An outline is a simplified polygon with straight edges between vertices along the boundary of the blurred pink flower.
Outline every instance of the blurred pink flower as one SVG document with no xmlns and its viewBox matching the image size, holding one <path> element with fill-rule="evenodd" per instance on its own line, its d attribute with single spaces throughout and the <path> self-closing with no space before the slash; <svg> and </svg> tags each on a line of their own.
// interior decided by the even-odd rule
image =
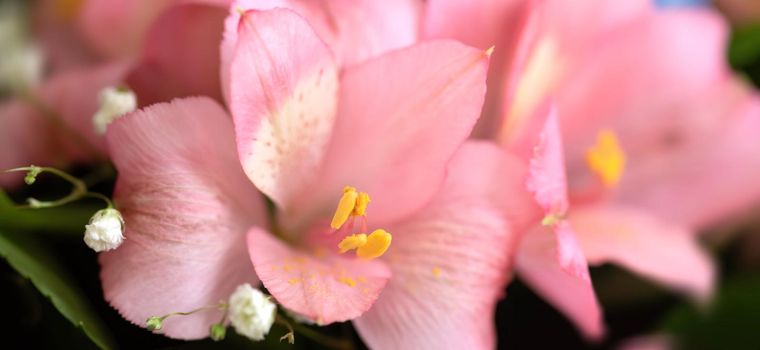
<svg viewBox="0 0 760 350">
<path fill-rule="evenodd" d="M 234 35 L 227 34 L 228 94 L 233 123 L 221 107 L 206 99 L 187 99 L 149 107 L 116 121 L 108 131 L 107 140 L 119 173 L 115 198 L 127 222 L 126 240 L 118 250 L 100 255 L 105 298 L 127 319 L 139 324 L 151 316 L 212 304 L 227 297 L 237 284 L 259 279 L 281 305 L 320 324 L 353 319 L 362 338 L 373 348 L 492 348 L 496 341 L 491 317 L 507 279 L 514 241 L 513 218 L 504 213 L 519 213 L 530 200 L 512 193 L 523 193 L 524 166 L 489 143 L 464 143 L 478 117 L 484 98 L 488 53 L 448 41 L 433 41 L 394 51 L 341 68 L 339 58 L 303 18 L 287 8 L 264 11 L 251 10 L 235 15 Z M 387 230 L 393 237 L 387 252 L 367 242 L 368 250 L 382 257 L 371 259 L 338 254 L 338 243 L 353 232 L 349 223 L 336 231 L 330 220 L 347 184 L 372 195 L 364 219 L 369 228 Z M 164 331 L 174 338 L 198 338 L 208 336 L 208 325 L 217 321 L 219 314 L 200 313 L 166 322 Z M 260 191 L 275 203 L 275 214 L 267 220 Z M 515 174 L 506 181 L 500 174 Z"/>
<path fill-rule="evenodd" d="M 62 167 L 69 165 L 73 162 L 88 162 L 97 157 L 105 158 L 105 140 L 95 132 L 92 119 L 99 106 L 98 95 L 103 88 L 118 85 L 129 67 L 127 63 L 113 63 L 94 67 L 71 69 L 52 77 L 33 90 L 34 102 L 18 98 L 12 98 L 0 104 L 0 169 L 5 169 L 32 164 Z M 24 174 L 0 173 L 0 186 L 8 187 L 20 184 Z M 51 117 L 50 112 L 56 113 L 57 117 Z M 63 122 L 65 126 L 58 125 L 58 121 Z"/>
<path fill-rule="evenodd" d="M 495 139 L 530 163 L 529 186 L 542 210 L 534 221 L 545 221 L 525 235 L 517 260 L 518 274 L 572 319 L 587 336 L 599 336 L 603 330 L 600 311 L 583 265 L 613 262 L 702 299 L 709 296 L 715 273 L 707 255 L 699 247 L 693 232 L 745 210 L 760 198 L 760 185 L 751 178 L 760 168 L 760 149 L 752 145 L 760 128 L 760 106 L 754 93 L 731 76 L 724 57 L 726 24 L 708 9 L 672 9 L 655 12 L 649 0 L 634 0 L 605 3 L 585 1 L 568 6 L 564 1 L 431 1 L 426 5 L 423 37 L 452 37 L 482 48 L 496 45 L 489 81 L 489 92 L 478 136 Z M 545 232 L 553 229 L 556 239 Z"/>
<path fill-rule="evenodd" d="M 184 96 L 203 94 L 221 99 L 218 47 L 222 37 L 223 23 L 228 9 L 222 0 L 210 5 L 197 1 L 178 2 L 170 7 L 161 7 L 162 11 L 141 21 L 148 32 L 144 47 L 119 51 L 119 55 L 100 55 L 87 47 L 94 44 L 82 30 L 90 17 L 109 19 L 108 29 L 123 21 L 134 21 L 132 10 L 146 15 L 150 12 L 143 8 L 149 3 L 158 4 L 164 1 L 132 1 L 122 4 L 118 1 L 95 1 L 82 4 L 47 1 L 40 2 L 35 14 L 36 40 L 41 43 L 48 74 L 40 85 L 22 93 L 26 98 L 12 97 L 0 104 L 0 170 L 30 164 L 50 165 L 64 167 L 73 162 L 89 162 L 98 157 L 106 158 L 103 137 L 95 133 L 92 118 L 99 107 L 99 95 L 102 89 L 125 84 L 135 92 L 141 105 Z M 107 34 L 109 42 L 123 44 L 126 48 L 131 40 L 141 40 L 118 37 L 121 32 L 97 28 L 98 35 Z M 20 183 L 21 176 L 15 174 L 0 175 L 0 186 L 10 186 Z M 131 24 L 130 36 L 142 32 Z M 110 14 L 98 13 L 99 9 L 105 11 L 119 10 Z"/>
</svg>

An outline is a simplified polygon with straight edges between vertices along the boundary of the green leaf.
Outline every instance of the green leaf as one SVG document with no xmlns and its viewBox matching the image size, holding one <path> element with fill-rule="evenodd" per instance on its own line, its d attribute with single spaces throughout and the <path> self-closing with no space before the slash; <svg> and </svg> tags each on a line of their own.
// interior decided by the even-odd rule
<svg viewBox="0 0 760 350">
<path fill-rule="evenodd" d="M 732 34 L 729 46 L 728 55 L 732 66 L 739 68 L 745 68 L 760 60 L 760 24 L 755 24 L 736 29 Z"/>
<path fill-rule="evenodd" d="M 704 350 L 713 349 L 756 349 L 760 341 L 757 319 L 760 314 L 760 275 L 755 274 L 732 278 L 723 285 L 713 303 L 705 308 L 696 308 L 692 306 L 683 306 L 673 311 L 666 319 L 664 323 L 664 329 L 675 335 L 679 347 L 686 349 Z"/>
<path fill-rule="evenodd" d="M 88 302 L 63 270 L 58 267 L 63 265 L 30 235 L 17 235 L 0 232 L 0 255 L 4 257 L 14 269 L 31 281 L 42 294 L 48 297 L 61 314 L 75 325 L 82 328 L 85 334 L 99 347 L 103 349 L 111 349 L 115 348 L 114 342 L 100 317 L 92 310 Z"/>
<path fill-rule="evenodd" d="M 0 229 L 16 232 L 19 231 L 43 231 L 47 233 L 82 235 L 84 231 L 84 225 L 88 222 L 90 217 L 101 207 L 93 205 L 79 204 L 69 205 L 61 207 L 40 209 L 18 209 L 6 194 L 0 188 Z"/>
</svg>

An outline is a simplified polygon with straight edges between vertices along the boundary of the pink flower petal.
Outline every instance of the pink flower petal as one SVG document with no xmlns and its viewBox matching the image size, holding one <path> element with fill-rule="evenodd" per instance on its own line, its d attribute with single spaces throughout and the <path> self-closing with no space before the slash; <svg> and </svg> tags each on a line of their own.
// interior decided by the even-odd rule
<svg viewBox="0 0 760 350">
<path fill-rule="evenodd" d="M 583 251 L 572 227 L 566 220 L 558 222 L 553 229 L 557 243 L 557 257 L 560 265 L 564 270 L 572 275 L 585 280 L 590 280 L 587 261 Z"/>
<path fill-rule="evenodd" d="M 342 76 L 339 111 L 319 188 L 315 201 L 332 210 L 344 185 L 351 185 L 372 195 L 372 203 L 368 210 L 369 219 L 376 224 L 393 221 L 421 207 L 439 190 L 445 176 L 446 164 L 470 132 L 481 111 L 486 86 L 485 82 L 488 59 L 487 53 L 450 41 L 431 41 L 387 54 L 361 64 L 347 68 Z"/>
<path fill-rule="evenodd" d="M 139 105 L 144 106 L 163 101 L 169 101 L 173 98 L 198 95 L 209 96 L 222 101 L 218 69 L 220 62 L 218 49 L 222 36 L 223 23 L 227 13 L 226 7 L 197 4 L 186 4 L 172 7 L 164 12 L 149 29 L 145 42 L 141 58 L 137 68 L 128 77 L 128 85 L 137 93 Z"/>
<path fill-rule="evenodd" d="M 501 121 L 502 109 L 508 105 L 503 99 L 510 97 L 509 90 L 513 89 L 515 74 L 514 69 L 520 68 L 533 38 L 533 34 L 536 20 L 536 1 L 498 1 L 486 0 L 482 1 L 462 0 L 426 0 L 422 34 L 425 39 L 437 38 L 435 39 L 450 38 L 483 49 L 494 47 L 494 54 L 489 72 L 487 97 L 483 112 L 473 132 L 474 137 L 490 138 L 494 136 Z"/>
<path fill-rule="evenodd" d="M 632 153 L 631 147 L 646 139 L 641 137 L 661 128 L 662 124 L 674 121 L 672 109 L 684 101 L 695 101 L 709 87 L 723 80 L 728 72 L 724 57 L 727 27 L 719 16 L 708 10 L 661 11 L 632 22 L 596 42 L 593 49 L 583 50 L 576 59 L 580 63 L 562 82 L 555 97 L 566 143 L 569 164 L 580 162 L 586 149 L 595 137 L 600 127 L 613 127 L 619 134 L 622 144 Z"/>
<path fill-rule="evenodd" d="M 681 121 L 674 121 L 670 127 L 665 123 L 661 129 L 649 133 L 653 139 L 647 150 L 642 150 L 637 162 L 632 164 L 617 198 L 619 202 L 650 210 L 668 221 L 699 229 L 738 215 L 760 202 L 760 185 L 755 176 L 760 170 L 760 148 L 757 143 L 760 126 L 760 99 L 745 86 L 732 79 L 723 84 L 718 84 L 695 102 L 689 99 L 673 116 L 679 116 Z"/>
<path fill-rule="evenodd" d="M 230 108 L 235 121 L 236 135 L 241 162 L 246 173 L 256 186 L 286 211 L 290 209 L 295 198 L 303 193 L 314 178 L 313 174 L 318 172 L 332 129 L 336 111 L 338 87 L 338 71 L 331 54 L 304 19 L 291 10 L 276 9 L 262 12 L 253 10 L 246 12 L 240 21 L 238 46 L 232 61 L 231 101 Z"/>
<path fill-rule="evenodd" d="M 257 228 L 251 228 L 247 237 L 249 255 L 257 274 L 267 289 L 281 305 L 321 325 L 345 321 L 358 317 L 369 309 L 378 297 L 391 275 L 386 265 L 379 261 L 363 261 L 347 256 L 338 256 L 328 252 L 318 254 L 290 247 L 267 232 Z"/>
<path fill-rule="evenodd" d="M 373 307 L 366 314 L 354 321 L 360 335 L 370 348 L 388 349 L 494 349 L 496 338 L 493 322 L 495 304 L 503 295 L 505 284 L 510 278 L 517 233 L 513 228 L 518 225 L 508 219 L 531 207 L 531 198 L 523 189 L 524 166 L 518 160 L 505 154 L 495 146 L 484 142 L 466 143 L 450 163 L 450 171 L 444 187 L 425 208 L 398 225 L 389 228 L 394 238 L 386 257 L 393 271 L 393 278 Z"/>
<path fill-rule="evenodd" d="M 552 106 L 546 119 L 533 150 L 533 156 L 530 160 L 528 177 L 526 183 L 527 189 L 533 193 L 536 201 L 545 211 L 546 215 L 562 215 L 568 210 L 567 184 L 562 139 L 556 111 Z"/>
<path fill-rule="evenodd" d="M 44 56 L 45 68 L 50 72 L 57 73 L 69 69 L 86 66 L 97 62 L 97 57 L 82 39 L 77 22 L 76 13 L 69 8 L 68 4 L 55 0 L 40 0 L 30 5 L 33 10 L 30 19 L 35 42 L 41 46 Z"/>
<path fill-rule="evenodd" d="M 48 110 L 54 111 L 62 122 L 88 142 L 93 150 L 76 142 L 71 136 L 51 122 L 41 109 L 19 98 L 5 103 L 0 114 L 0 147 L 3 151 L 0 157 L 0 169 L 5 169 L 32 164 L 65 167 L 74 161 L 89 162 L 96 156 L 105 155 L 105 142 L 102 136 L 95 133 L 92 118 L 99 107 L 98 97 L 101 89 L 120 84 L 129 66 L 125 63 L 113 63 L 104 65 L 75 69 L 54 76 L 33 92 L 35 98 Z M 0 178 L 0 184 L 7 186 L 18 184 L 23 176 L 8 175 L 2 174 Z"/>
<path fill-rule="evenodd" d="M 695 236 L 689 231 L 676 226 L 672 226 L 640 211 L 606 206 L 608 207 L 574 208 L 569 217 L 577 232 L 577 236 L 590 263 L 597 264 L 608 262 L 618 263 L 635 272 L 676 289 L 690 294 L 702 300 L 708 299 L 712 291 L 715 278 L 714 267 L 708 255 L 699 245 Z"/>
<path fill-rule="evenodd" d="M 13 100 L 3 103 L 0 107 L 0 156 L 0 187 L 7 189 L 22 183 L 24 173 L 4 173 L 2 170 L 33 164 L 37 165 L 54 164 L 54 156 L 48 151 L 59 145 L 58 139 L 51 134 L 51 129 L 46 121 L 33 107 L 18 100 Z"/>
<path fill-rule="evenodd" d="M 503 49 L 507 49 L 511 46 L 506 38 L 514 33 L 525 6 L 530 1 L 470 0 L 429 0 L 425 5 L 425 19 L 423 27 L 423 38 L 446 38 L 455 39 L 469 45 L 484 49 L 497 45 Z"/>
<path fill-rule="evenodd" d="M 69 71 L 53 78 L 43 86 L 40 92 L 40 97 L 47 107 L 59 114 L 62 120 L 84 138 L 99 151 L 104 153 L 105 141 L 102 135 L 95 133 L 92 117 L 99 108 L 99 92 L 104 88 L 122 84 L 129 66 L 129 62 L 116 62 L 97 66 Z M 62 139 L 68 153 L 69 160 L 88 161 L 93 158 L 93 153 L 70 139 L 71 137 L 56 129 L 55 134 Z M 61 151 L 57 148 L 53 154 Z"/>
<path fill-rule="evenodd" d="M 79 25 L 82 35 L 92 48 L 103 56 L 111 58 L 118 57 L 124 57 L 134 53 L 138 50 L 151 23 L 162 11 L 178 2 L 178 0 L 155 1 L 149 0 L 89 0 L 83 5 L 79 18 Z"/>
<path fill-rule="evenodd" d="M 207 98 L 189 98 L 163 104 L 157 104 L 119 119 L 109 127 L 107 138 L 113 161 L 119 172 L 114 199 L 125 220 L 125 242 L 116 250 L 101 254 L 101 276 L 105 297 L 127 320 L 142 326 L 148 317 L 174 312 L 187 311 L 226 300 L 237 285 L 245 282 L 256 283 L 256 276 L 248 258 L 244 238 L 246 230 L 253 225 L 266 225 L 263 199 L 245 176 L 238 161 L 233 140 L 233 127 L 229 117 L 220 106 Z M 191 315 L 171 318 L 166 321 L 162 333 L 174 338 L 193 339 L 208 337 L 210 325 L 222 318 L 219 312 L 212 310 Z"/>
<path fill-rule="evenodd" d="M 568 317 L 587 338 L 598 339 L 604 335 L 604 327 L 601 308 L 597 300 L 587 272 L 579 274 L 571 274 L 562 266 L 557 258 L 559 252 L 558 241 L 545 227 L 536 227 L 524 236 L 517 255 L 516 264 L 519 276 L 534 290 Z"/>
<path fill-rule="evenodd" d="M 278 7 L 291 9 L 304 17 L 335 55 L 337 63 L 341 66 L 357 63 L 386 51 L 410 45 L 416 41 L 419 15 L 419 2 L 414 0 L 387 0 L 380 2 L 373 0 L 251 0 L 237 0 L 232 7 L 232 11 L 225 24 L 224 40 L 221 47 L 222 63 L 222 83 L 225 94 L 225 98 L 229 99 L 229 65 L 237 40 L 237 28 L 241 12 L 249 10 L 266 10 Z"/>
</svg>

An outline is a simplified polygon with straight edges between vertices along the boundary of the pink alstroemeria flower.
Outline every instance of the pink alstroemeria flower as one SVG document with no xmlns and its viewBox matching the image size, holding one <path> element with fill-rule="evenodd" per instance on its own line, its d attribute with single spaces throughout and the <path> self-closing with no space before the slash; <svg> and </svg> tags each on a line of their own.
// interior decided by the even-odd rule
<svg viewBox="0 0 760 350">
<path fill-rule="evenodd" d="M 426 9 L 426 36 L 456 38 L 480 47 L 496 46 L 485 119 L 480 135 L 495 139 L 530 163 L 529 187 L 543 211 L 535 218 L 543 222 L 524 236 L 517 260 L 518 274 L 572 319 L 588 337 L 599 337 L 603 331 L 600 311 L 586 271 L 586 259 L 593 265 L 611 261 L 703 300 L 709 296 L 715 274 L 708 258 L 699 248 L 694 232 L 758 202 L 760 187 L 751 177 L 760 167 L 760 150 L 752 145 L 760 128 L 757 97 L 732 78 L 723 58 L 726 26 L 714 13 L 704 9 L 676 9 L 654 12 L 649 1 L 635 0 L 608 3 L 581 1 L 569 6 L 565 1 L 508 2 L 431 1 Z"/>
<path fill-rule="evenodd" d="M 57 112 L 66 124 L 92 143 L 96 151 L 78 149 L 76 158 L 61 150 L 58 140 L 72 137 L 50 124 L 35 107 L 17 99 L 0 109 L 0 124 L 5 126 L 0 132 L 9 134 L 1 138 L 0 170 L 33 163 L 66 166 L 72 161 L 87 161 L 102 150 L 100 136 L 93 133 L 91 117 L 97 109 L 98 92 L 106 87 L 125 83 L 137 96 L 138 105 L 144 106 L 178 97 L 202 95 L 222 100 L 222 87 L 219 76 L 221 69 L 226 87 L 228 78 L 227 65 L 220 66 L 219 49 L 231 0 L 122 1 L 118 0 L 90 0 L 81 4 L 63 4 L 55 1 L 43 1 L 36 12 L 40 21 L 38 34 L 53 74 L 37 93 L 47 109 Z M 289 1 L 241 1 L 235 4 L 233 14 L 227 22 L 227 36 L 235 36 L 239 12 L 248 9 L 265 9 L 278 6 L 290 8 L 305 16 L 336 53 L 336 59 L 342 64 L 351 64 L 388 50 L 409 45 L 416 41 L 419 7 L 415 0 L 391 0 L 380 6 L 374 1 L 321 2 L 293 0 Z M 0 174 L 0 185 L 9 186 L 19 183 L 22 176 Z M 129 61 L 118 72 L 103 67 L 116 64 L 99 63 L 103 61 Z M 227 62 L 234 38 L 225 41 L 222 51 L 223 62 Z M 88 84 L 96 74 L 110 74 L 95 85 Z M 66 97 L 52 99 L 45 97 L 52 88 Z M 39 142 L 42 134 L 49 141 Z"/>
<path fill-rule="evenodd" d="M 521 163 L 488 143 L 464 143 L 477 119 L 484 99 L 488 53 L 450 41 L 433 41 L 394 51 L 340 69 L 337 58 L 305 19 L 291 10 L 244 11 L 237 21 L 229 66 L 229 94 L 232 122 L 222 108 L 207 99 L 188 99 L 152 106 L 117 120 L 108 131 L 107 138 L 119 175 L 115 197 L 127 223 L 125 243 L 118 249 L 101 255 L 103 285 L 106 298 L 129 321 L 141 324 L 150 316 L 197 308 L 227 298 L 237 284 L 259 280 L 282 306 L 319 324 L 351 320 L 371 348 L 493 348 L 496 339 L 490 315 L 507 279 L 515 237 L 510 215 L 520 216 L 523 203 L 531 203 L 523 188 Z M 219 313 L 207 312 L 166 321 L 164 332 L 171 337 L 191 339 L 208 336 L 208 325 L 218 321 Z M 366 209 L 343 208 L 344 199 L 366 195 L 372 196 Z M 276 204 L 273 215 L 268 220 L 259 190 Z M 356 252 L 339 252 L 338 244 L 358 248 Z M 368 233 L 365 245 L 351 234 Z M 516 174 L 510 181 L 498 175 L 510 172 Z M 354 186 L 360 194 L 344 187 Z"/>
</svg>

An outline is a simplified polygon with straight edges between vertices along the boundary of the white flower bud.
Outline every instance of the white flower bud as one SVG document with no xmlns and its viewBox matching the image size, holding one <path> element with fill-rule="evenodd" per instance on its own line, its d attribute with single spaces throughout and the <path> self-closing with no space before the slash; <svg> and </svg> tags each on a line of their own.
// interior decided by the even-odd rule
<svg viewBox="0 0 760 350">
<path fill-rule="evenodd" d="M 135 94 L 129 89 L 125 87 L 107 87 L 100 91 L 99 99 L 100 107 L 93 117 L 93 122 L 96 133 L 104 134 L 108 125 L 119 117 L 127 113 L 134 111 L 137 107 L 137 100 Z"/>
<path fill-rule="evenodd" d="M 100 210 L 94 214 L 85 228 L 84 242 L 91 248 L 97 252 L 100 252 L 114 249 L 120 246 L 124 239 L 123 233 L 124 229 L 124 221 L 119 211 L 109 208 Z"/>
<path fill-rule="evenodd" d="M 276 304 L 271 301 L 270 298 L 257 289 L 246 283 L 238 286 L 229 299 L 229 319 L 236 332 L 251 339 L 256 341 L 263 340 L 271 328 L 275 320 L 276 312 Z"/>
</svg>

